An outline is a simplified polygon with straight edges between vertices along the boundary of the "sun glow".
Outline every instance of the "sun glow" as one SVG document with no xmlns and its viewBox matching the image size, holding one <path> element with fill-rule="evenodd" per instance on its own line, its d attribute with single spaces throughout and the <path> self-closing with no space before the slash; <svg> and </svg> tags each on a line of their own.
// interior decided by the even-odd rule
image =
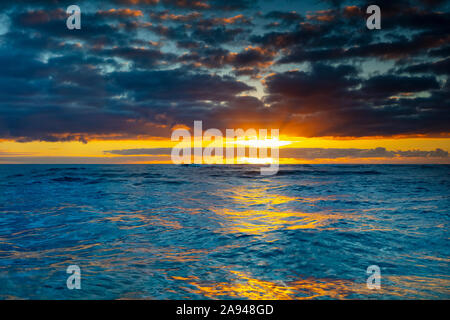
<svg viewBox="0 0 450 320">
<path fill-rule="evenodd" d="M 293 141 L 282 141 L 276 138 L 272 138 L 270 139 L 257 139 L 247 140 L 239 141 L 241 140 L 236 141 L 236 144 L 250 147 L 259 148 L 278 148 L 284 146 L 290 145 Z"/>
<path fill-rule="evenodd" d="M 9 140 L 0 140 L 0 163 L 166 163 L 171 164 L 170 151 L 177 143 L 168 139 L 152 139 L 118 140 L 112 138 L 108 140 L 87 139 L 87 143 L 72 141 L 47 142 L 43 141 L 21 142 Z M 412 158 L 408 157 L 380 158 L 373 158 L 361 159 L 357 158 L 315 159 L 305 159 L 285 156 L 281 150 L 292 148 L 300 148 L 373 149 L 381 146 L 389 150 L 433 150 L 437 148 L 450 151 L 450 138 L 370 138 L 351 139 L 315 138 L 295 137 L 282 135 L 278 138 L 265 138 L 251 135 L 245 140 L 228 139 L 224 138 L 224 141 L 202 141 L 202 147 L 223 147 L 223 143 L 228 147 L 237 147 L 267 149 L 279 147 L 280 151 L 280 158 L 276 160 L 281 164 L 310 163 L 449 163 L 449 158 Z M 270 156 L 271 152 L 264 154 L 259 154 L 261 159 L 256 159 L 254 154 L 246 152 L 245 157 L 237 157 L 236 163 L 271 164 L 273 160 Z M 161 154 L 152 153 L 146 154 L 142 152 L 118 154 L 109 153 L 108 150 L 160 150 Z M 189 141 L 183 147 L 194 147 Z"/>
</svg>

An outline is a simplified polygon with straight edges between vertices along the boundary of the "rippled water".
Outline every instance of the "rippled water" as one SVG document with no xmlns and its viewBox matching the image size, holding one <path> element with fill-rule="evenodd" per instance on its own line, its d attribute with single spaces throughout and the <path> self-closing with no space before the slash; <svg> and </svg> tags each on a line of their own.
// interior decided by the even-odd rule
<svg viewBox="0 0 450 320">
<path fill-rule="evenodd" d="M 252 299 L 298 299 L 311 298 L 356 299 L 363 298 L 450 299 L 450 252 L 449 248 L 450 166 L 376 165 L 316 165 L 281 166 L 279 174 L 271 177 L 260 176 L 258 166 L 214 166 L 188 167 L 163 165 L 1 165 L 0 170 L 0 298 L 63 299 L 111 299 L 126 298 L 171 299 L 237 298 Z M 66 286 L 66 269 L 71 263 L 81 267 L 81 290 L 68 290 Z M 366 289 L 367 267 L 374 264 L 381 268 L 381 290 Z"/>
</svg>

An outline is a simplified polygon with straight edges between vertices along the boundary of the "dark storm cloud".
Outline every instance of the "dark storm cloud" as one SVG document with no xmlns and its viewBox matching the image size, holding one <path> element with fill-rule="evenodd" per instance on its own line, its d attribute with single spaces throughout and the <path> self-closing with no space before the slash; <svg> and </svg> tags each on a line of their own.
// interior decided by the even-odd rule
<svg viewBox="0 0 450 320">
<path fill-rule="evenodd" d="M 255 70 L 256 73 L 262 69 L 269 67 L 272 63 L 275 54 L 273 51 L 267 50 L 257 47 L 248 47 L 237 53 L 228 51 L 228 50 L 220 48 L 203 47 L 180 56 L 179 61 L 186 63 L 194 63 L 209 68 L 222 68 L 226 66 L 231 66 L 238 72 Z"/>
<path fill-rule="evenodd" d="M 192 38 L 202 41 L 210 45 L 216 45 L 216 46 L 234 41 L 237 37 L 237 36 L 241 35 L 246 31 L 242 28 L 227 28 L 223 26 L 211 28 L 198 27 L 193 30 L 192 34 Z"/>
<path fill-rule="evenodd" d="M 27 141 L 35 139 L 48 141 L 85 140 L 84 136 L 99 135 L 116 135 L 120 136 L 147 135 L 161 136 L 170 134 L 170 125 L 177 123 L 177 118 L 200 109 L 204 113 L 213 108 L 215 103 L 232 101 L 235 95 L 252 88 L 231 78 L 214 76 L 206 74 L 192 74 L 183 70 L 118 72 L 105 77 L 88 60 L 83 61 L 67 58 L 51 58 L 48 63 L 44 64 L 34 60 L 28 60 L 28 64 L 24 65 L 24 71 L 35 75 L 35 79 L 41 79 L 38 83 L 24 80 L 16 73 L 7 69 L 5 75 L 9 72 L 10 76 L 3 86 L 9 93 L 0 95 L 0 100 L 4 102 L 0 110 L 0 134 L 5 137 L 16 138 L 21 141 Z M 0 63 L 9 64 L 11 57 L 0 59 Z M 64 66 L 64 72 L 57 72 L 59 66 Z M 120 95 L 129 97 L 125 101 Z"/>
<path fill-rule="evenodd" d="M 225 1 L 219 0 L 162 0 L 162 3 L 168 7 L 175 8 L 191 9 L 202 10 L 223 10 L 228 11 L 241 10 L 251 8 L 253 4 L 254 6 L 255 0 L 229 0 Z"/>
<path fill-rule="evenodd" d="M 443 47 L 429 51 L 429 55 L 433 57 L 446 57 L 450 56 L 450 45 Z"/>
<path fill-rule="evenodd" d="M 11 14 L 12 31 L 21 32 L 25 37 L 40 38 L 44 39 L 44 41 L 48 41 L 52 40 L 61 42 L 68 41 L 80 41 L 88 43 L 92 45 L 98 44 L 116 46 L 124 46 L 129 40 L 130 34 L 128 29 L 126 34 L 118 24 L 112 24 L 102 18 L 99 19 L 96 13 L 89 14 L 87 13 L 82 15 L 82 24 L 90 26 L 81 29 L 74 32 L 66 27 L 66 23 L 67 15 L 63 9 L 59 8 L 52 8 L 50 9 L 28 9 L 23 12 L 21 11 Z"/>
<path fill-rule="evenodd" d="M 279 11 L 272 11 L 265 14 L 265 18 L 270 19 L 278 20 L 281 26 L 288 26 L 292 25 L 297 24 L 302 21 L 304 21 L 304 19 L 301 15 L 294 11 L 287 12 Z"/>
<path fill-rule="evenodd" d="M 114 9 L 105 10 L 101 10 L 97 11 L 96 15 L 101 16 L 99 17 L 114 18 L 119 19 L 133 17 L 138 17 L 143 16 L 143 14 L 141 10 L 125 8 L 116 9 L 112 8 Z"/>
<path fill-rule="evenodd" d="M 127 60 L 132 62 L 136 67 L 149 68 L 161 64 L 166 64 L 172 62 L 177 57 L 173 54 L 160 52 L 162 51 L 158 49 L 146 48 L 124 47 L 119 48 L 105 49 L 98 53 L 105 57 L 119 57 Z"/>
<path fill-rule="evenodd" d="M 446 58 L 448 59 L 440 60 L 435 62 L 423 63 L 411 65 L 403 69 L 404 72 L 415 73 L 432 73 L 440 75 L 450 75 L 450 58 Z"/>
<path fill-rule="evenodd" d="M 177 124 L 192 125 L 193 120 L 203 120 L 205 126 L 217 128 L 259 126 L 276 126 L 290 134 L 310 136 L 361 136 L 409 134 L 437 135 L 448 131 L 450 101 L 448 91 L 450 16 L 448 2 L 428 0 L 416 1 L 376 1 L 382 9 L 382 29 L 371 31 L 365 27 L 367 1 L 290 2 L 233 0 L 139 0 L 79 1 L 82 11 L 82 30 L 67 30 L 65 9 L 71 1 L 18 1 L 0 3 L 9 21 L 0 37 L 0 137 L 22 141 L 40 140 L 51 141 L 87 141 L 92 137 L 168 136 L 172 127 Z M 257 81 L 261 81 L 264 91 L 256 96 Z M 379 71 L 377 65 L 380 61 L 391 65 Z"/>
<path fill-rule="evenodd" d="M 264 80 L 267 87 L 268 96 L 266 96 L 266 101 L 272 104 L 274 108 L 282 110 L 286 112 L 305 113 L 311 113 L 327 109 L 341 107 L 348 107 L 352 102 L 350 94 L 350 90 L 359 84 L 356 67 L 348 65 L 342 65 L 335 67 L 322 64 L 315 64 L 310 72 L 298 71 L 291 71 L 270 76 Z"/>
<path fill-rule="evenodd" d="M 318 41 L 320 37 L 325 36 L 330 29 L 329 25 L 305 25 L 297 27 L 297 30 L 284 32 L 279 31 L 271 32 L 261 35 L 252 36 L 250 40 L 255 43 L 267 47 L 272 47 L 278 49 L 283 49 L 298 45 L 311 45 L 314 41 Z"/>
<path fill-rule="evenodd" d="M 408 134 L 417 133 L 428 134 L 442 132 L 446 132 L 446 122 L 450 120 L 449 113 L 444 110 L 448 107 L 448 95 L 442 92 L 439 84 L 435 78 L 430 76 L 422 77 L 413 77 L 389 75 L 375 76 L 365 80 L 359 78 L 357 70 L 350 66 L 332 67 L 318 64 L 314 65 L 310 72 L 292 71 L 276 74 L 266 78 L 267 94 L 265 101 L 271 103 L 275 114 L 290 114 L 289 119 L 284 120 L 284 126 L 289 132 L 298 131 L 307 136 L 359 136 Z M 410 97 L 417 93 L 431 91 L 430 97 Z"/>
<path fill-rule="evenodd" d="M 177 70 L 145 71 L 119 72 L 111 74 L 111 80 L 121 88 L 131 93 L 133 97 L 137 100 L 155 99 L 173 101 L 198 101 L 202 100 L 219 101 L 227 101 L 232 97 L 242 92 L 254 89 L 242 82 L 235 81 L 232 77 L 222 77 L 199 73 L 191 73 L 183 69 L 175 69 Z"/>
<path fill-rule="evenodd" d="M 179 61 L 185 63 L 193 63 L 210 68 L 220 68 L 230 63 L 230 53 L 228 50 L 221 48 L 207 47 L 203 46 L 200 48 L 191 43 L 188 48 L 192 49 L 190 52 L 183 54 L 179 57 Z"/>
<path fill-rule="evenodd" d="M 383 76 L 375 76 L 363 82 L 362 92 L 366 95 L 373 96 L 389 97 L 389 96 L 400 93 L 412 93 L 435 89 L 439 89 L 439 85 L 434 77 L 408 77 L 392 75 Z"/>
<path fill-rule="evenodd" d="M 154 11 L 150 12 L 149 16 L 151 21 L 159 22 L 160 23 L 164 21 L 181 22 L 191 22 L 197 20 L 201 17 L 202 17 L 202 13 L 196 11 L 190 12 L 184 15 L 182 14 L 175 14 L 173 13 L 169 10 L 165 10 L 163 11 Z"/>
<path fill-rule="evenodd" d="M 392 59 L 396 60 L 408 57 L 415 54 L 417 55 L 426 53 L 427 50 L 439 47 L 443 44 L 450 41 L 450 37 L 448 34 L 444 35 L 438 34 L 431 32 L 424 32 L 414 36 L 410 39 L 404 39 L 397 41 L 370 43 L 360 43 L 359 45 L 346 48 L 341 46 L 349 43 L 349 39 L 336 38 L 330 40 L 336 40 L 335 45 L 331 45 L 333 41 L 328 42 L 328 46 L 319 46 L 319 48 L 313 45 L 314 49 L 305 49 L 305 46 L 293 46 L 289 49 L 287 54 L 279 60 L 279 63 L 299 63 L 309 61 L 323 61 L 346 60 L 357 58 L 376 58 L 384 60 Z M 285 35 L 280 39 L 288 39 L 291 37 L 295 37 L 295 34 Z"/>
</svg>

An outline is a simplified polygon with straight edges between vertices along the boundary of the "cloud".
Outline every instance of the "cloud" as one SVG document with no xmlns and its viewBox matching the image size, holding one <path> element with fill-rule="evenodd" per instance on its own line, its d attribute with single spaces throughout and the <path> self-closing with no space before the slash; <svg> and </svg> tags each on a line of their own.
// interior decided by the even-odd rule
<svg viewBox="0 0 450 320">
<path fill-rule="evenodd" d="M 170 155 L 172 149 L 170 148 L 143 148 L 139 149 L 132 149 L 112 150 L 108 150 L 104 151 L 105 154 L 124 155 Z"/>
<path fill-rule="evenodd" d="M 383 8 L 382 29 L 374 33 L 365 27 L 365 7 L 369 1 L 356 1 L 350 4 L 325 1 L 288 2 L 281 7 L 276 1 L 219 0 L 111 0 L 100 3 L 80 0 L 82 11 L 82 30 L 66 29 L 66 8 L 70 1 L 17 1 L 0 3 L 11 23 L 0 37 L 0 128 L 0 139 L 88 142 L 91 138 L 137 138 L 170 135 L 171 126 L 178 124 L 192 125 L 193 120 L 203 120 L 208 127 L 220 128 L 277 127 L 284 133 L 300 136 L 331 136 L 350 137 L 406 135 L 437 135 L 448 132 L 450 97 L 448 93 L 449 9 L 443 1 L 378 1 Z"/>
<path fill-rule="evenodd" d="M 410 157 L 425 158 L 448 158 L 448 152 L 441 149 L 437 149 L 433 151 L 409 150 L 403 151 L 399 150 L 395 151 L 389 151 L 382 147 L 371 149 L 361 149 L 353 148 L 349 149 L 329 148 L 286 148 L 280 150 L 280 157 L 285 158 L 291 158 L 306 159 L 310 160 L 315 159 L 327 159 L 350 158 L 384 158 L 405 157 L 412 158 Z"/>
<path fill-rule="evenodd" d="M 168 7 L 175 8 L 191 9 L 202 10 L 219 10 L 230 11 L 246 9 L 250 8 L 254 4 L 255 0 L 229 0 L 225 1 L 219 0 L 162 0 L 162 3 Z"/>
<path fill-rule="evenodd" d="M 392 158 L 396 157 L 413 158 L 448 158 L 449 156 L 448 152 L 438 148 L 438 149 L 429 151 L 415 150 L 403 150 L 389 151 L 382 147 L 371 149 L 345 148 L 283 148 L 279 150 L 280 158 L 288 158 L 314 160 L 315 159 L 327 159 L 350 158 Z M 131 149 L 113 150 L 103 151 L 107 154 L 121 155 L 125 156 L 148 155 L 170 155 L 172 150 L 171 148 L 143 148 L 141 149 Z"/>
<path fill-rule="evenodd" d="M 135 10 L 127 8 L 123 8 L 117 9 L 111 8 L 113 9 L 105 10 L 101 10 L 97 11 L 97 14 L 101 16 L 110 17 L 122 18 L 125 17 L 142 17 L 144 13 L 140 10 Z"/>
<path fill-rule="evenodd" d="M 289 26 L 300 23 L 300 22 L 304 21 L 304 18 L 298 13 L 294 11 L 285 12 L 283 11 L 274 10 L 267 13 L 263 16 L 267 19 L 280 21 L 280 23 L 276 25 L 279 26 Z"/>
<path fill-rule="evenodd" d="M 449 75 L 450 73 L 450 58 L 445 59 L 434 62 L 430 62 L 411 65 L 407 67 L 406 67 L 402 70 L 403 72 L 414 73 L 431 73 L 439 75 Z"/>
<path fill-rule="evenodd" d="M 149 68 L 157 65 L 170 63 L 174 61 L 176 57 L 174 54 L 168 53 L 163 53 L 161 50 L 157 49 L 141 47 L 116 47 L 118 48 L 106 49 L 102 50 L 97 53 L 105 57 L 117 57 L 128 60 L 133 63 L 136 67 Z"/>
<path fill-rule="evenodd" d="M 362 92 L 370 96 L 377 96 L 388 97 L 395 94 L 402 93 L 410 93 L 419 92 L 436 89 L 439 89 L 439 85 L 434 77 L 408 77 L 392 75 L 384 75 L 380 76 L 375 76 L 363 82 Z"/>
</svg>

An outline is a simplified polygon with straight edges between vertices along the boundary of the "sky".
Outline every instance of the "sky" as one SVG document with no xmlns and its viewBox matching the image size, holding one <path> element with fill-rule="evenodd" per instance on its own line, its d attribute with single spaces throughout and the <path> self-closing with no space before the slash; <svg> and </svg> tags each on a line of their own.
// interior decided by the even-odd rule
<svg viewBox="0 0 450 320">
<path fill-rule="evenodd" d="M 313 0 L 307 1 L 279 0 L 183 0 L 29 1 L 18 0 L 0 2 L 0 163 L 170 163 L 170 150 L 177 143 L 170 140 L 173 130 L 180 128 L 192 129 L 195 120 L 201 120 L 204 129 L 279 128 L 282 145 L 279 163 L 450 163 L 450 80 L 450 2 L 438 0 L 360 1 Z M 66 8 L 74 3 L 81 8 L 81 30 L 68 30 Z M 368 30 L 366 8 L 374 3 L 381 8 L 381 30 Z"/>
</svg>

